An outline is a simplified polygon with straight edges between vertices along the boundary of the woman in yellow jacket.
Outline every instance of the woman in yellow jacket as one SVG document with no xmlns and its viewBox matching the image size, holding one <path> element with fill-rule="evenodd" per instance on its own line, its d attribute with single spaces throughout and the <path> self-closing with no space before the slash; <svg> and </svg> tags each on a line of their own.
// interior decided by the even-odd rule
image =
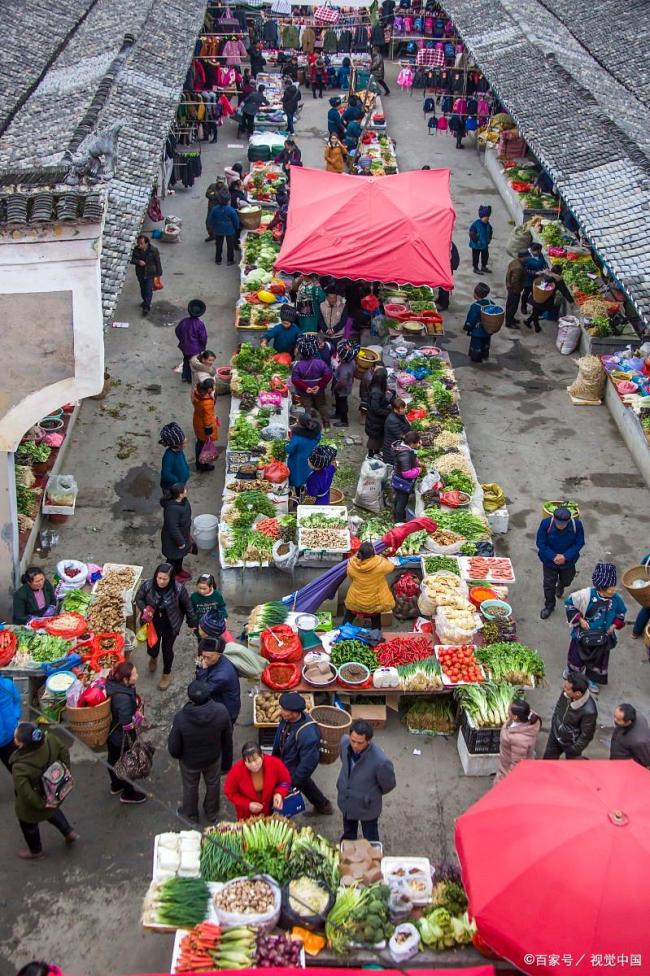
<svg viewBox="0 0 650 976">
<path fill-rule="evenodd" d="M 372 629 L 381 629 L 381 614 L 392 610 L 395 605 L 395 600 L 388 586 L 386 578 L 395 568 L 391 561 L 384 556 L 375 554 L 373 544 L 365 541 L 360 547 L 357 554 L 348 561 L 347 574 L 351 581 L 345 600 L 345 611 L 342 623 L 353 622 L 358 614 L 370 615 Z"/>
<path fill-rule="evenodd" d="M 340 141 L 338 137 L 335 133 L 331 133 L 324 151 L 324 157 L 326 164 L 326 171 L 330 172 L 343 173 L 345 168 L 345 163 L 348 153 L 346 148 Z"/>
</svg>

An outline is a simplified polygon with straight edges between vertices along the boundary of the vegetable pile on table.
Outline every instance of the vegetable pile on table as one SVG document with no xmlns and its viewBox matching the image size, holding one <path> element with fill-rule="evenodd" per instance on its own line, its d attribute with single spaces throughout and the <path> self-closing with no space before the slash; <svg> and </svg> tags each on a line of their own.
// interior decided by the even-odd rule
<svg viewBox="0 0 650 976">
<path fill-rule="evenodd" d="M 38 663 L 52 662 L 65 657 L 72 645 L 70 641 L 62 638 L 50 635 L 41 630 L 37 631 L 27 627 L 18 630 L 18 650 L 27 653 L 33 662 Z"/>
<path fill-rule="evenodd" d="M 250 968 L 256 963 L 258 951 L 258 938 L 254 929 L 245 926 L 223 929 L 217 924 L 209 922 L 202 922 L 185 935 L 181 941 L 179 954 L 176 965 L 176 972 L 200 973 L 215 970 L 232 970 Z M 261 955 L 264 957 L 266 947 L 263 942 Z"/>
<path fill-rule="evenodd" d="M 392 590 L 396 603 L 394 610 L 395 617 L 399 619 L 407 619 L 412 616 L 417 616 L 417 603 L 420 592 L 420 578 L 410 571 L 401 574 L 393 585 Z"/>
<path fill-rule="evenodd" d="M 347 640 L 337 641 L 332 647 L 330 659 L 331 664 L 338 668 L 347 663 L 353 662 L 365 665 L 371 672 L 375 670 L 378 664 L 377 657 L 373 649 L 363 642 L 358 640 Z"/>
<path fill-rule="evenodd" d="M 428 637 L 417 634 L 394 635 L 389 640 L 375 646 L 374 650 L 378 663 L 384 667 L 410 664 L 428 657 L 432 655 L 433 645 Z"/>
<path fill-rule="evenodd" d="M 452 556 L 436 555 L 425 555 L 421 557 L 425 574 L 429 575 L 441 571 L 447 571 L 460 576 L 460 568 L 457 558 Z"/>
<path fill-rule="evenodd" d="M 388 903 L 389 887 L 379 884 L 375 884 L 362 889 L 351 887 L 339 889 L 335 904 L 329 914 L 326 925 L 326 935 L 330 946 L 337 955 L 341 955 L 354 946 L 372 946 L 382 942 L 389 937 L 392 931 L 388 913 Z"/>
<path fill-rule="evenodd" d="M 511 685 L 486 683 L 480 687 L 469 685 L 457 688 L 454 693 L 458 703 L 471 719 L 475 726 L 479 728 L 501 728 L 508 718 L 508 709 L 510 704 L 517 696 L 517 692 Z"/>
<path fill-rule="evenodd" d="M 191 928 L 205 920 L 208 910 L 210 894 L 207 884 L 199 878 L 172 877 L 159 884 L 153 884 L 145 900 L 145 912 L 151 912 L 157 924 L 178 928 Z"/>
<path fill-rule="evenodd" d="M 481 683 L 485 681 L 485 677 L 475 655 L 475 645 L 459 645 L 457 646 L 440 646 L 436 648 L 436 654 L 442 669 L 449 682 L 454 684 L 467 683 Z"/>
<path fill-rule="evenodd" d="M 443 685 L 440 666 L 435 656 L 430 656 L 411 664 L 403 665 L 397 668 L 400 686 L 403 691 L 436 691 L 442 689 Z"/>
<path fill-rule="evenodd" d="M 421 733 L 448 734 L 453 734 L 456 728 L 456 720 L 450 696 L 446 695 L 435 699 L 419 700 L 409 703 L 403 715 L 403 720 L 409 731 Z"/>
<path fill-rule="evenodd" d="M 276 901 L 274 889 L 268 881 L 262 878 L 241 878 L 227 883 L 221 891 L 215 896 L 214 901 L 217 908 L 225 913 L 241 915 L 264 915 L 273 909 Z"/>
<path fill-rule="evenodd" d="M 544 679 L 545 671 L 544 662 L 536 651 L 521 643 L 500 641 L 488 644 L 477 649 L 476 655 L 479 660 L 489 672 L 490 680 L 499 683 L 505 682 L 514 685 L 531 686 Z"/>
</svg>

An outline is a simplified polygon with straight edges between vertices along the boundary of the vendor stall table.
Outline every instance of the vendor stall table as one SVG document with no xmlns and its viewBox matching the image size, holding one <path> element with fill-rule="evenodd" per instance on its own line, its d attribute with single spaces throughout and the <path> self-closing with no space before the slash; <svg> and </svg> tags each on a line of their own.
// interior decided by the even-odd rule
<svg viewBox="0 0 650 976">
<path fill-rule="evenodd" d="M 505 205 L 516 224 L 521 224 L 534 214 L 542 215 L 545 219 L 554 220 L 559 219 L 559 209 L 545 210 L 536 210 L 524 208 L 520 197 L 509 185 L 495 147 L 487 146 L 485 150 L 484 164 L 501 196 Z"/>
</svg>

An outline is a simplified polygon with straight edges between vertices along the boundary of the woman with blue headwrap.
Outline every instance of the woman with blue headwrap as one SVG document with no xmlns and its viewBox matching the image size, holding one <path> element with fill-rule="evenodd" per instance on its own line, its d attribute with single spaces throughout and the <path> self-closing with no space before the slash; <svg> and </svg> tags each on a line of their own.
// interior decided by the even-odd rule
<svg viewBox="0 0 650 976">
<path fill-rule="evenodd" d="M 348 410 L 348 399 L 353 389 L 356 357 L 360 349 L 360 345 L 347 339 L 338 344 L 337 351 L 339 362 L 334 372 L 333 391 L 335 399 L 335 410 L 336 420 L 333 426 L 340 427 L 349 427 Z"/>
<path fill-rule="evenodd" d="M 305 488 L 307 495 L 313 498 L 316 505 L 330 505 L 330 492 L 332 483 L 336 470 L 335 460 L 337 455 L 337 449 L 332 446 L 319 445 L 313 450 L 308 459 L 308 464 L 312 472 L 307 479 Z"/>
<path fill-rule="evenodd" d="M 617 581 L 616 567 L 611 563 L 598 562 L 592 576 L 592 586 L 576 591 L 567 598 L 565 602 L 568 623 L 571 627 L 571 640 L 568 654 L 567 671 L 585 673 L 591 693 L 597 694 L 600 686 L 608 683 L 608 667 L 610 651 L 617 645 L 616 631 L 622 628 L 625 622 L 626 606 L 616 589 Z"/>
<path fill-rule="evenodd" d="M 329 425 L 330 420 L 326 402 L 325 390 L 332 377 L 332 369 L 321 359 L 319 337 L 317 333 L 307 333 L 300 336 L 296 345 L 296 353 L 299 358 L 293 365 L 291 376 L 291 382 L 305 409 L 314 408 L 320 413 L 324 427 Z"/>
</svg>

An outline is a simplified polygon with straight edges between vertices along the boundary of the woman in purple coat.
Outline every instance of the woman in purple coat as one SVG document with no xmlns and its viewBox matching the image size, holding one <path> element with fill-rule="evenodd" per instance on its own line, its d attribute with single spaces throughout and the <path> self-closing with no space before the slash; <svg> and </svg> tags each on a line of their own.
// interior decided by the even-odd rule
<svg viewBox="0 0 650 976">
<path fill-rule="evenodd" d="M 178 341 L 178 345 L 183 355 L 182 380 L 187 383 L 191 383 L 190 359 L 202 352 L 206 349 L 208 340 L 206 326 L 200 317 L 206 312 L 206 304 L 200 300 L 191 300 L 188 305 L 188 316 L 181 320 L 176 327 L 175 332 Z"/>
<path fill-rule="evenodd" d="M 314 408 L 320 413 L 324 427 L 330 427 L 330 418 L 326 402 L 325 390 L 332 378 L 332 370 L 320 357 L 319 336 L 315 333 L 305 333 L 299 337 L 296 346 L 296 352 L 300 359 L 294 363 L 291 375 L 291 383 L 298 394 L 305 409 Z"/>
<path fill-rule="evenodd" d="M 330 492 L 332 483 L 336 470 L 335 460 L 337 455 L 337 449 L 332 446 L 319 445 L 312 452 L 308 459 L 308 464 L 312 471 L 306 482 L 306 495 L 314 498 L 314 505 L 330 505 Z"/>
</svg>

